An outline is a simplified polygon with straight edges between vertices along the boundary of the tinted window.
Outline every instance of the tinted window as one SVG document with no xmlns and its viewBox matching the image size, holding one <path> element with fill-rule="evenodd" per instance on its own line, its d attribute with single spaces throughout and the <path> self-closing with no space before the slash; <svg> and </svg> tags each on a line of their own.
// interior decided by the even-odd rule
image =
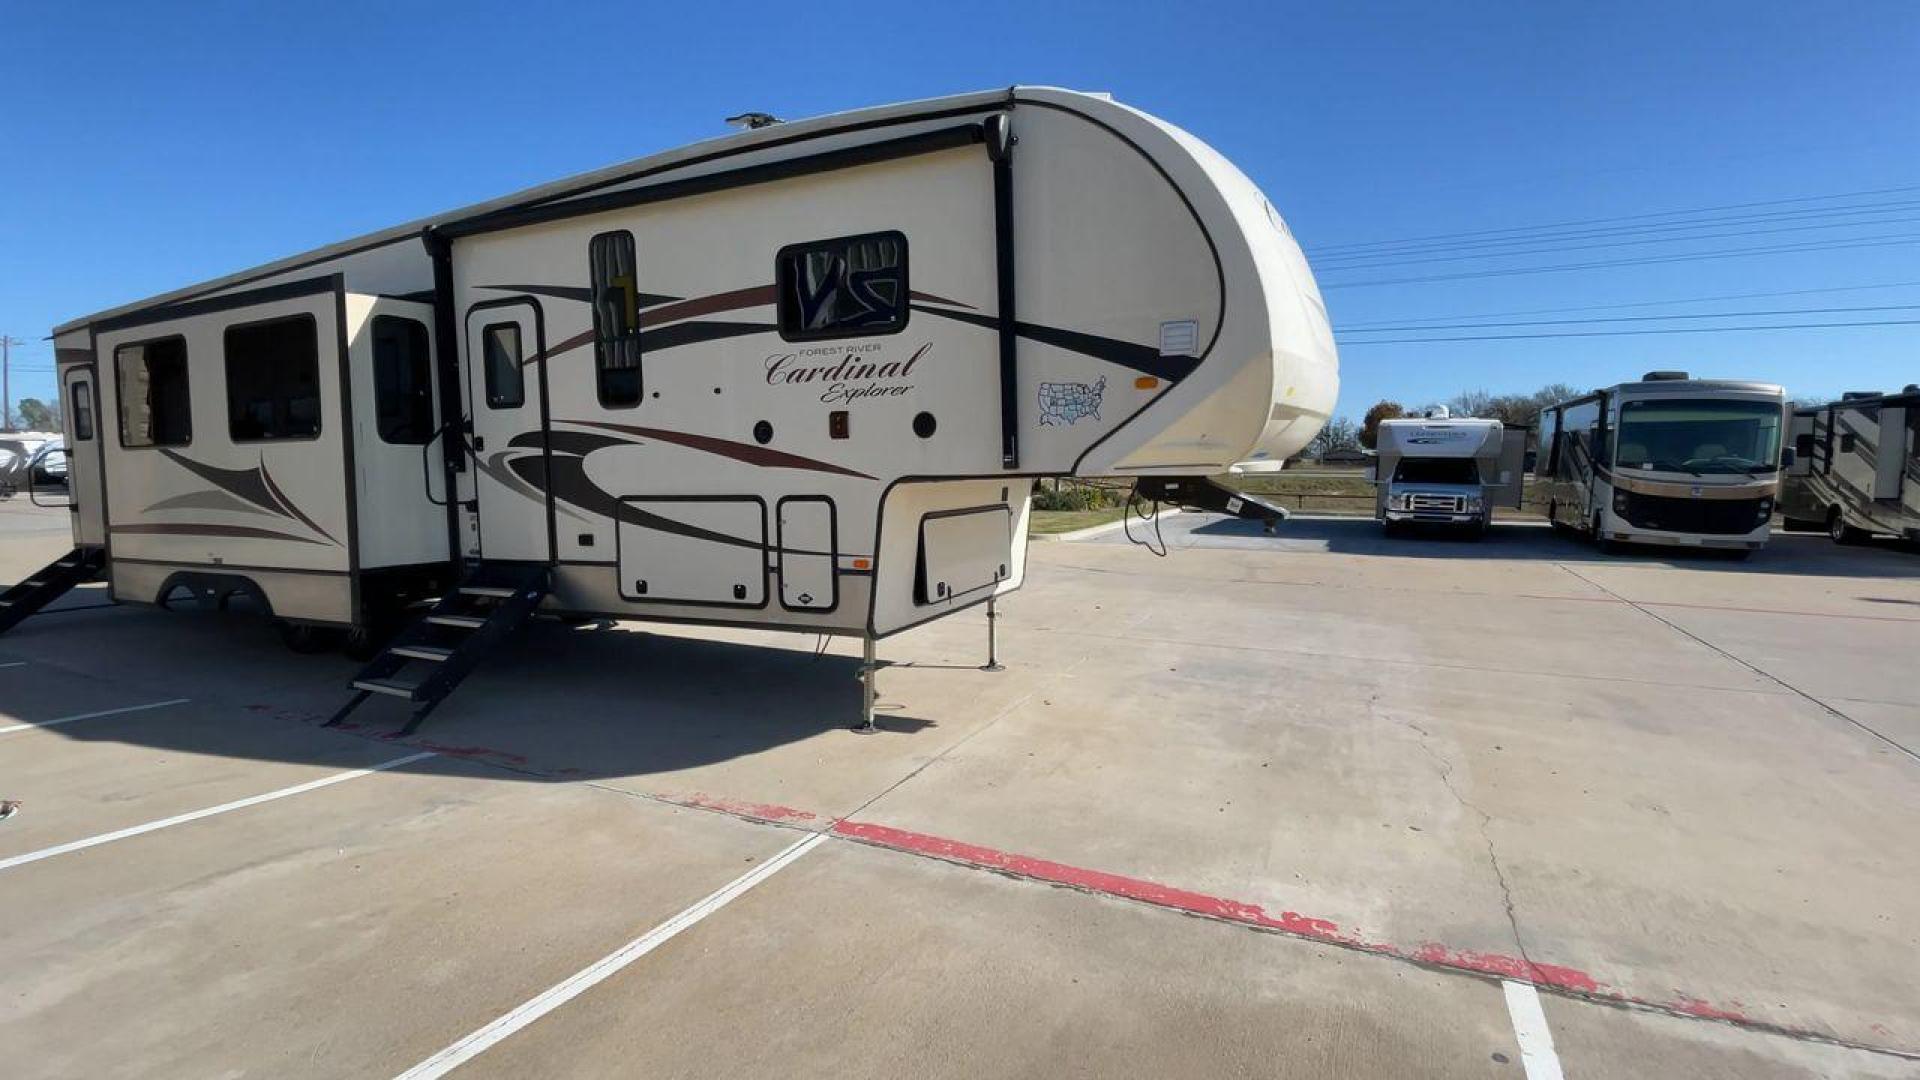
<svg viewBox="0 0 1920 1080">
<path fill-rule="evenodd" d="M 1854 452 L 1856 443 L 1856 436 L 1850 433 L 1842 435 L 1840 442 L 1840 451 L 1844 453 L 1849 453 Z"/>
<path fill-rule="evenodd" d="M 1468 458 L 1403 458 L 1398 465 L 1394 478 L 1395 482 L 1468 485 L 1480 483 L 1475 460 Z"/>
<path fill-rule="evenodd" d="M 524 387 L 520 329 L 517 323 L 495 323 L 485 327 L 482 334 L 483 362 L 487 403 L 493 408 L 516 407 L 524 404 Z"/>
<path fill-rule="evenodd" d="M 591 295 L 596 347 L 596 379 L 598 399 L 604 407 L 635 406 L 641 399 L 641 351 L 638 289 L 634 239 L 630 232 L 621 231 L 597 235 L 589 243 Z"/>
<path fill-rule="evenodd" d="M 1795 447 L 1796 455 L 1802 458 L 1811 458 L 1815 447 L 1815 436 L 1810 433 L 1803 433 L 1796 437 Z"/>
<path fill-rule="evenodd" d="M 235 442 L 316 438 L 320 431 L 317 326 L 312 315 L 299 316 L 231 327 L 224 334 L 226 385 L 230 436 Z"/>
<path fill-rule="evenodd" d="M 85 381 L 74 384 L 73 393 L 73 430 L 76 441 L 91 441 L 94 437 L 94 423 L 91 384 Z"/>
<path fill-rule="evenodd" d="M 190 444 L 191 422 L 187 348 L 183 338 L 176 337 L 118 347 L 115 352 L 116 385 L 119 408 L 120 441 L 125 448 Z"/>
<path fill-rule="evenodd" d="M 386 315 L 376 316 L 372 324 L 376 415 L 380 439 L 393 444 L 425 444 L 434 434 L 432 371 L 427 328 L 417 320 Z"/>
<path fill-rule="evenodd" d="M 906 237 L 900 232 L 886 232 L 793 245 L 781 250 L 776 259 L 780 334 L 789 341 L 896 333 L 905 327 L 908 316 L 908 265 Z"/>
</svg>

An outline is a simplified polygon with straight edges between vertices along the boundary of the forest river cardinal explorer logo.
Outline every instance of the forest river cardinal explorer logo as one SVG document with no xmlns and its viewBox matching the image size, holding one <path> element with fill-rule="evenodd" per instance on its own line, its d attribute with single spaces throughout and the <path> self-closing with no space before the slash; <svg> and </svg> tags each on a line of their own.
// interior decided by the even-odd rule
<svg viewBox="0 0 1920 1080">
<path fill-rule="evenodd" d="M 820 402 L 831 404 L 851 403 L 871 398 L 904 396 L 913 390 L 912 374 L 915 367 L 932 349 L 930 342 L 920 345 L 903 358 L 886 359 L 887 346 L 880 343 L 852 346 L 808 348 L 768 356 L 765 361 L 767 384 L 776 386 L 805 385 L 820 390 Z"/>
</svg>

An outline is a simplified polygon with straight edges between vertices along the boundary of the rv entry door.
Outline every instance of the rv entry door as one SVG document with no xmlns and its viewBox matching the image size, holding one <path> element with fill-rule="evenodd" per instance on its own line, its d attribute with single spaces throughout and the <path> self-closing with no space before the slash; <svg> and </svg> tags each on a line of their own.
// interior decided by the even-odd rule
<svg viewBox="0 0 1920 1080">
<path fill-rule="evenodd" d="M 548 487 L 544 326 L 539 305 L 533 298 L 517 297 L 474 304 L 466 313 L 464 361 L 468 401 L 468 429 L 465 434 L 478 530 L 478 552 L 473 551 L 470 536 L 468 554 L 490 560 L 549 561 L 553 558 L 552 503 Z"/>
<path fill-rule="evenodd" d="M 66 429 L 68 435 L 66 460 L 74 542 L 78 545 L 100 545 L 105 543 L 105 505 L 101 495 L 103 474 L 94 370 L 91 365 L 68 369 L 64 375 L 61 400 L 68 413 Z"/>
</svg>

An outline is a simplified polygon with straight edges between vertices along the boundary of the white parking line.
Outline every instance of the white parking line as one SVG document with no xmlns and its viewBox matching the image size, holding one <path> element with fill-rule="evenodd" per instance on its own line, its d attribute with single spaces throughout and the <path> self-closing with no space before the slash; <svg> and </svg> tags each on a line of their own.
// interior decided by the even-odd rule
<svg viewBox="0 0 1920 1080">
<path fill-rule="evenodd" d="M 26 666 L 27 661 L 11 661 L 9 662 L 0 662 L 0 669 Z"/>
<path fill-rule="evenodd" d="M 0 728 L 0 735 L 39 728 L 48 727 L 84 720 L 135 712 L 188 703 L 191 699 L 177 698 L 150 703 L 72 715 L 45 721 L 25 723 Z"/>
<path fill-rule="evenodd" d="M 1521 1054 L 1526 1080 L 1563 1080 L 1563 1074 L 1537 991 L 1531 983 L 1503 981 L 1506 1003 Z"/>
<path fill-rule="evenodd" d="M 417 753 L 368 767 L 334 774 L 301 784 L 230 802 L 0 860 L 0 871 L 60 855 L 93 847 L 310 791 L 436 756 L 431 751 Z"/>
<path fill-rule="evenodd" d="M 826 834 L 813 834 L 799 841 L 653 929 L 401 1074 L 398 1080 L 428 1080 L 441 1077 L 631 964 L 719 909 L 827 839 Z"/>
</svg>

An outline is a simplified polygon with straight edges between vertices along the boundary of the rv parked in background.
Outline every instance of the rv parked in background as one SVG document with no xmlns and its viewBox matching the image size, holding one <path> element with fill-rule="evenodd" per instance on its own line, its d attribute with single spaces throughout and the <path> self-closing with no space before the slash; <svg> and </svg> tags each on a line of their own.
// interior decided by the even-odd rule
<svg viewBox="0 0 1920 1080">
<path fill-rule="evenodd" d="M 1796 410 L 1791 421 L 1794 455 L 1781 486 L 1780 507 L 1786 529 L 1798 531 L 1826 530 L 1836 542 L 1851 543 L 1879 534 L 1920 542 L 1920 384 L 1910 384 L 1897 394 L 1849 393 L 1836 403 Z"/>
<path fill-rule="evenodd" d="M 1390 535 L 1411 524 L 1433 524 L 1468 528 L 1479 536 L 1490 525 L 1495 506 L 1520 506 L 1527 429 L 1506 429 L 1498 419 L 1450 419 L 1442 409 L 1433 417 L 1384 420 L 1379 424 L 1371 476 L 1376 486 L 1376 516 Z"/>
<path fill-rule="evenodd" d="M 1780 386 L 1755 382 L 1693 379 L 1683 372 L 1650 372 L 1639 382 L 1625 383 L 1553 405 L 1541 411 L 1536 469 L 1552 525 L 1581 531 L 1603 546 L 1627 543 L 1714 548 L 1742 558 L 1765 545 L 1779 480 L 1786 395 Z"/>
</svg>

